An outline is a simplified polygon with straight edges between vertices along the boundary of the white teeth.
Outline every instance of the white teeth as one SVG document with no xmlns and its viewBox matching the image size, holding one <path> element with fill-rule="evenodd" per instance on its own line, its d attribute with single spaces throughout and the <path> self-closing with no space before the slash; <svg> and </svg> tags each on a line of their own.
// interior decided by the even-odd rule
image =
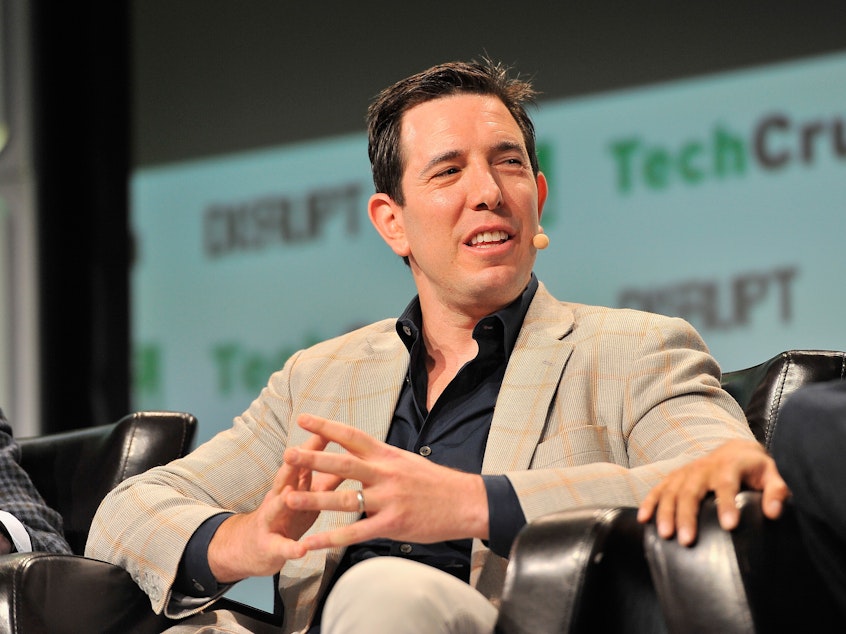
<svg viewBox="0 0 846 634">
<path fill-rule="evenodd" d="M 508 235 L 505 231 L 498 230 L 494 231 L 486 231 L 478 234 L 471 239 L 470 244 L 474 246 L 480 243 L 491 243 L 504 241 L 508 239 Z"/>
</svg>

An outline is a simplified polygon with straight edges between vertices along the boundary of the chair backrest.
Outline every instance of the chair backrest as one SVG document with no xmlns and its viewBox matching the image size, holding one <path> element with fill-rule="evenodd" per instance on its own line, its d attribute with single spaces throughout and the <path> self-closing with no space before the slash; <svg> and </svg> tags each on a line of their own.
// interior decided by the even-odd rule
<svg viewBox="0 0 846 634">
<path fill-rule="evenodd" d="M 116 423 L 38 437 L 18 439 L 21 449 L 21 464 L 46 502 L 63 516 L 65 535 L 74 553 L 83 554 L 92 519 L 101 501 L 110 490 L 127 478 L 185 455 L 190 450 L 196 431 L 197 419 L 188 413 L 146 411 L 129 414 Z"/>
<path fill-rule="evenodd" d="M 723 387 L 731 394 L 744 410 L 751 429 L 757 439 L 768 449 L 784 402 L 791 394 L 806 384 L 846 378 L 846 352 L 826 350 L 790 350 L 781 353 L 762 363 L 745 369 L 724 373 L 722 380 Z"/>
</svg>

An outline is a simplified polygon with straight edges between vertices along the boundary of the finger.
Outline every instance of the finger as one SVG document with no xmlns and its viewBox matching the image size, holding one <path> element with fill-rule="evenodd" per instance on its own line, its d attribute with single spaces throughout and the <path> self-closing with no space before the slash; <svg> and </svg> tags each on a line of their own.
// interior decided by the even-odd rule
<svg viewBox="0 0 846 634">
<path fill-rule="evenodd" d="M 777 519 L 781 514 L 784 502 L 791 494 L 787 485 L 775 469 L 773 469 L 773 473 L 767 477 L 765 481 L 762 499 L 762 509 L 766 517 L 773 519 Z"/>
<path fill-rule="evenodd" d="M 312 478 L 313 471 L 309 469 L 300 469 L 299 473 L 297 490 L 306 491 L 311 490 L 313 477 Z"/>
<path fill-rule="evenodd" d="M 674 487 L 667 486 L 662 492 L 657 504 L 655 516 L 656 527 L 659 535 L 667 540 L 675 534 L 675 527 L 676 505 L 677 493 Z"/>
<path fill-rule="evenodd" d="M 643 523 L 647 523 L 653 516 L 660 497 L 660 492 L 664 489 L 660 484 L 651 490 L 642 501 L 638 509 L 637 518 L 638 522 Z"/>
<path fill-rule="evenodd" d="M 285 487 L 294 486 L 299 482 L 303 474 L 303 470 L 291 464 L 285 463 L 277 471 L 270 489 L 269 493 L 277 495 L 281 493 Z"/>
<path fill-rule="evenodd" d="M 377 516 L 361 520 L 334 530 L 310 535 L 303 538 L 300 542 L 306 550 L 310 551 L 336 547 L 343 547 L 377 538 L 386 531 L 381 530 L 381 522 Z"/>
<path fill-rule="evenodd" d="M 721 486 L 715 490 L 718 521 L 722 529 L 729 531 L 735 529 L 739 522 L 740 512 L 737 506 L 736 499 L 738 488 L 733 486 Z"/>
<path fill-rule="evenodd" d="M 289 514 L 292 509 L 289 502 L 290 495 L 298 490 L 290 485 L 286 485 L 278 494 L 269 493 L 266 497 L 266 501 L 263 505 L 264 509 L 264 516 L 268 526 L 274 526 L 279 519 L 284 515 Z"/>
<path fill-rule="evenodd" d="M 311 434 L 299 447 L 304 449 L 314 451 L 320 451 L 324 449 L 328 443 L 326 439 L 316 434 Z"/>
<path fill-rule="evenodd" d="M 316 491 L 333 491 L 346 479 L 330 474 L 312 472 L 312 485 L 309 490 Z M 299 489 L 303 491 L 308 489 Z"/>
<path fill-rule="evenodd" d="M 278 494 L 287 485 L 293 485 L 299 482 L 300 488 L 309 489 L 311 474 L 285 461 L 276 474 L 271 490 Z M 317 435 L 312 435 L 300 445 L 303 449 L 314 451 L 322 451 L 328 443 L 325 439 Z"/>
<path fill-rule="evenodd" d="M 285 559 L 298 559 L 307 554 L 308 550 L 304 544 L 278 534 L 271 539 L 271 548 L 280 554 Z"/>
<path fill-rule="evenodd" d="M 699 484 L 686 488 L 679 493 L 676 504 L 676 530 L 679 543 L 685 546 L 690 546 L 695 542 L 698 530 L 698 524 L 699 510 L 707 488 Z"/>
<path fill-rule="evenodd" d="M 320 511 L 325 510 L 351 512 L 359 513 L 358 490 L 346 490 L 342 491 L 322 492 L 293 492 L 287 496 L 287 503 L 289 507 L 298 511 Z M 368 506 L 373 509 L 371 498 Z"/>
<path fill-rule="evenodd" d="M 332 475 L 342 479 L 357 480 L 363 482 L 368 482 L 373 478 L 374 470 L 369 464 L 349 453 L 330 453 L 322 451 L 307 451 L 298 447 L 292 447 L 285 451 L 285 462 L 302 469 L 306 469 Z"/>
<path fill-rule="evenodd" d="M 351 453 L 357 456 L 361 456 L 378 449 L 382 444 L 369 435 L 360 430 L 345 424 L 309 414 L 300 414 L 297 420 L 298 424 L 304 429 L 320 436 L 326 440 L 337 443 Z"/>
</svg>

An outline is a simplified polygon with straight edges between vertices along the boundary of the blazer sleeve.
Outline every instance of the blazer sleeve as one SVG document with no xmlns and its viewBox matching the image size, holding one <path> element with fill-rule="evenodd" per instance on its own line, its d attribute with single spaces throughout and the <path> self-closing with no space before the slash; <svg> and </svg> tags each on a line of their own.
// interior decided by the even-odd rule
<svg viewBox="0 0 846 634">
<path fill-rule="evenodd" d="M 86 556 L 110 562 L 126 569 L 135 581 L 149 596 L 154 610 L 176 619 L 198 612 L 218 597 L 196 599 L 173 595 L 173 586 L 183 552 L 194 531 L 207 519 L 222 512 L 244 513 L 252 511 L 261 503 L 282 463 L 282 457 L 289 440 L 289 423 L 291 419 L 290 374 L 298 355 L 294 355 L 281 370 L 272 375 L 267 385 L 244 413 L 234 419 L 232 427 L 219 433 L 184 457 L 126 480 L 106 496 L 95 515 L 86 545 Z"/>
<path fill-rule="evenodd" d="M 396 336 L 392 319 L 381 323 L 321 343 L 290 356 L 282 369 L 271 375 L 265 388 L 242 415 L 235 418 L 232 426 L 196 448 L 185 457 L 126 480 L 106 496 L 95 515 L 86 546 L 86 555 L 122 566 L 149 596 L 154 610 L 173 618 L 183 618 L 208 606 L 216 597 L 194 599 L 175 594 L 173 588 L 181 558 L 192 535 L 205 520 L 222 512 L 245 513 L 257 508 L 270 488 L 281 465 L 286 446 L 302 444 L 310 434 L 293 423 L 302 411 L 340 420 L 380 420 L 379 428 L 365 428 L 371 434 L 385 433 L 405 367 L 395 350 L 403 345 Z M 338 522 L 353 522 L 355 513 L 321 513 L 311 531 L 324 530 Z M 324 572 L 323 555 L 287 562 L 286 568 L 316 566 L 308 573 L 318 578 Z M 376 364 L 383 371 L 366 371 Z"/>
<path fill-rule="evenodd" d="M 528 521 L 550 512 L 582 506 L 637 506 L 648 491 L 672 470 L 704 454 L 732 438 L 754 439 L 739 405 L 720 386 L 720 368 L 696 330 L 684 320 L 628 310 L 598 309 L 593 313 L 582 315 L 569 339 L 570 353 L 528 469 L 506 472 L 515 488 Z"/>
</svg>

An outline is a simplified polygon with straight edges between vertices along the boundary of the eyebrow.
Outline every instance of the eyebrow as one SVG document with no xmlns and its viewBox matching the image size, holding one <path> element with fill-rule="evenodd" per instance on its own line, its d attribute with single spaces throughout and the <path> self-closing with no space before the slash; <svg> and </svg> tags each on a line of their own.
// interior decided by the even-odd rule
<svg viewBox="0 0 846 634">
<path fill-rule="evenodd" d="M 455 150 L 449 150 L 433 157 L 424 167 L 419 173 L 424 174 L 437 165 L 441 163 L 453 160 L 461 156 L 462 152 Z"/>
<path fill-rule="evenodd" d="M 461 156 L 462 152 L 458 150 L 448 150 L 432 158 L 419 173 L 424 174 L 436 165 L 453 160 Z M 525 154 L 525 150 L 522 144 L 512 141 L 501 141 L 492 147 L 495 152 L 505 152 L 515 150 Z"/>
</svg>

